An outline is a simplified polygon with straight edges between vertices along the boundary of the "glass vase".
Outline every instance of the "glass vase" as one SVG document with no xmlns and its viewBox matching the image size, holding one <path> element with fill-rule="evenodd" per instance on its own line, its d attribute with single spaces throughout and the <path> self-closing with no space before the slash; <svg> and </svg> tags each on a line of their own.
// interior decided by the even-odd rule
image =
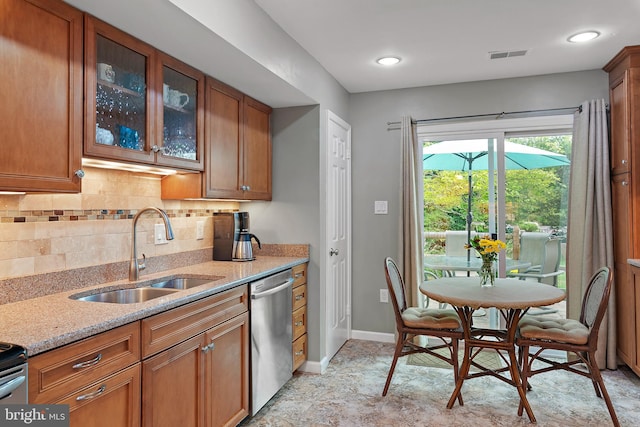
<svg viewBox="0 0 640 427">
<path fill-rule="evenodd" d="M 493 261 L 488 259 L 483 259 L 481 268 L 478 273 L 480 278 L 480 287 L 491 287 L 495 286 L 495 273 L 493 267 Z"/>
</svg>

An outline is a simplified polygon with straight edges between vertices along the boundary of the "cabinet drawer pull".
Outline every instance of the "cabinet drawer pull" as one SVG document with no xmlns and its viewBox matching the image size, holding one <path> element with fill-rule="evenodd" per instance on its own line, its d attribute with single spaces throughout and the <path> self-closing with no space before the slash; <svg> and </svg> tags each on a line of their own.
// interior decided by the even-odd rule
<svg viewBox="0 0 640 427">
<path fill-rule="evenodd" d="M 303 276 L 303 274 L 301 271 L 300 273 L 296 273 L 294 276 L 294 278 L 299 278 Z"/>
<path fill-rule="evenodd" d="M 304 294 L 299 294 L 301 295 L 296 295 L 295 300 L 298 301 L 302 300 L 304 298 Z"/>
<path fill-rule="evenodd" d="M 102 358 L 102 354 L 100 352 L 96 357 L 88 361 L 81 362 L 76 364 L 71 367 L 74 369 L 80 369 L 90 367 L 95 365 L 100 362 Z"/>
<path fill-rule="evenodd" d="M 300 326 L 303 326 L 304 324 L 304 322 L 300 321 L 296 322 L 295 321 L 295 325 L 296 327 Z"/>
<path fill-rule="evenodd" d="M 299 351 L 295 353 L 295 356 L 300 356 L 304 354 L 304 351 Z"/>
<path fill-rule="evenodd" d="M 106 385 L 103 384 L 100 388 L 93 392 L 78 396 L 76 399 L 77 401 L 81 401 L 85 400 L 92 399 L 102 394 L 106 389 Z"/>
</svg>

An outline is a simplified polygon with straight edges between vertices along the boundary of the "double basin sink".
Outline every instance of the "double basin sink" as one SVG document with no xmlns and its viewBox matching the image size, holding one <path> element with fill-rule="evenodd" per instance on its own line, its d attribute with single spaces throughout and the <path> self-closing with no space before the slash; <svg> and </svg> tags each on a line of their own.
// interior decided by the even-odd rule
<svg viewBox="0 0 640 427">
<path fill-rule="evenodd" d="M 162 278 L 150 282 L 146 285 L 141 287 L 133 288 L 110 290 L 104 291 L 88 295 L 80 294 L 70 295 L 71 299 L 83 301 L 123 304 L 137 303 L 144 302 L 183 290 L 211 283 L 217 280 L 224 278 L 223 276 L 216 276 L 206 279 L 183 277 Z"/>
</svg>

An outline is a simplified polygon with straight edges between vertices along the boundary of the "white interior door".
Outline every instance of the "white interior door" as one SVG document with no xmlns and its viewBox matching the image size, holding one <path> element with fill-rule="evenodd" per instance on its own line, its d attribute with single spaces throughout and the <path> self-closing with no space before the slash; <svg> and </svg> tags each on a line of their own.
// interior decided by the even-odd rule
<svg viewBox="0 0 640 427">
<path fill-rule="evenodd" d="M 327 115 L 327 163 L 328 167 L 327 180 L 327 222 L 326 226 L 327 234 L 327 287 L 326 291 L 327 325 L 327 347 L 326 361 L 332 358 L 351 335 L 351 165 L 350 161 L 351 147 L 351 126 L 328 110 Z"/>
</svg>

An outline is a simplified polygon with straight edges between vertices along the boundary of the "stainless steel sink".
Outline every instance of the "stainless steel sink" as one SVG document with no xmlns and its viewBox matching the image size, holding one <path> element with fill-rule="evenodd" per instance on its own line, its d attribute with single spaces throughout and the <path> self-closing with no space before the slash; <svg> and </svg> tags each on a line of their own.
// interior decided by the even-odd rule
<svg viewBox="0 0 640 427">
<path fill-rule="evenodd" d="M 157 288 L 184 289 L 188 289 L 210 283 L 217 280 L 224 278 L 224 276 L 214 276 L 207 279 L 194 278 L 182 277 L 177 277 L 169 279 L 161 279 L 158 281 L 154 282 L 149 285 L 153 288 Z"/>
<path fill-rule="evenodd" d="M 121 304 L 138 303 L 147 301 L 177 292 L 177 289 L 167 289 L 148 287 L 140 287 L 140 288 L 113 290 L 90 295 L 78 297 L 73 295 L 70 298 L 83 301 L 99 302 Z"/>
</svg>

